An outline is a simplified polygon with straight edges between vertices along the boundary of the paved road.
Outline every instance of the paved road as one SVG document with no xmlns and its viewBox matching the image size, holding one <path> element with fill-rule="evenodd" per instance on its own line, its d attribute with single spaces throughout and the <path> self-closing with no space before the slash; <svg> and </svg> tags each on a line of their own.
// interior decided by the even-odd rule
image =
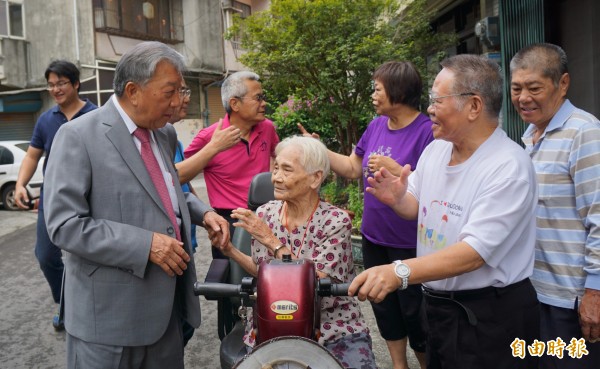
<svg viewBox="0 0 600 369">
<path fill-rule="evenodd" d="M 51 320 L 57 309 L 51 297 L 50 291 L 33 253 L 33 247 L 35 240 L 35 222 L 38 214 L 28 211 L 11 212 L 0 209 L 0 297 L 0 369 L 65 368 L 65 334 L 53 331 Z M 216 330 L 216 302 L 206 300 L 201 297 L 202 324 L 190 341 L 186 348 L 185 359 L 186 368 L 219 368 L 219 342 Z M 381 369 L 392 369 L 385 344 L 378 335 L 369 304 L 362 303 L 361 307 L 372 330 L 375 354 Z M 198 278 L 202 280 L 206 274 L 210 259 L 209 246 L 205 231 L 201 227 L 198 231 L 199 248 L 195 257 Z M 206 201 L 204 181 L 196 181 L 194 186 L 202 199 Z M 412 368 L 418 368 L 416 361 L 412 356 L 409 362 Z"/>
</svg>

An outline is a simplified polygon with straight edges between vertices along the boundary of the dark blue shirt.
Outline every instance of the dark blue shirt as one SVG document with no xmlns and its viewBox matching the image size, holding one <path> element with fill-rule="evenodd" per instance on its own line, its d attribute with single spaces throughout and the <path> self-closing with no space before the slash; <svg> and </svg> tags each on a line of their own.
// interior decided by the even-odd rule
<svg viewBox="0 0 600 369">
<path fill-rule="evenodd" d="M 45 150 L 46 156 L 43 167 L 43 173 L 44 173 L 50 156 L 52 143 L 55 136 L 59 128 L 68 121 L 66 117 L 60 110 L 58 105 L 43 113 L 36 122 L 30 144 L 34 148 Z M 97 108 L 97 106 L 92 103 L 87 99 L 85 99 L 85 104 L 80 111 L 75 114 L 72 119 L 74 119 Z M 42 194 L 40 194 L 40 208 L 42 205 Z"/>
</svg>

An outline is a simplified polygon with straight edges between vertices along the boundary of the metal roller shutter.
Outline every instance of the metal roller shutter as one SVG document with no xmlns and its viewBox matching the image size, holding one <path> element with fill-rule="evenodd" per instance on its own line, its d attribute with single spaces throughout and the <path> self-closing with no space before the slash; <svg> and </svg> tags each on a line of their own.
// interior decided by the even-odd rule
<svg viewBox="0 0 600 369">
<path fill-rule="evenodd" d="M 502 114 L 503 112 L 503 127 L 509 137 L 511 137 L 516 143 L 522 144 L 521 137 L 525 130 L 526 126 L 512 105 L 510 93 L 510 60 L 522 47 L 534 43 L 544 42 L 544 0 L 505 0 L 499 2 L 500 33 L 501 35 L 502 65 L 504 76 L 504 96 Z"/>
<path fill-rule="evenodd" d="M 0 113 L 0 141 L 13 140 L 24 140 L 29 141 L 32 135 L 35 123 L 34 115 L 30 113 Z"/>
<path fill-rule="evenodd" d="M 220 86 L 218 87 L 211 87 L 213 86 L 207 88 L 208 96 L 209 125 L 218 121 L 219 119 L 224 117 L 226 113 L 221 100 L 221 90 Z"/>
</svg>

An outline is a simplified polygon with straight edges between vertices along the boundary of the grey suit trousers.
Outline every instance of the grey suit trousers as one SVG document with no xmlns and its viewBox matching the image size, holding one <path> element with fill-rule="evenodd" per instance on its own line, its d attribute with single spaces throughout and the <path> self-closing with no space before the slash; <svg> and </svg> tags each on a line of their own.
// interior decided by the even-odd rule
<svg viewBox="0 0 600 369">
<path fill-rule="evenodd" d="M 184 369 L 183 343 L 181 319 L 174 308 L 166 331 L 162 337 L 152 345 L 144 346 L 113 346 L 86 342 L 67 333 L 67 369 L 74 369 L 172 369 Z"/>
</svg>

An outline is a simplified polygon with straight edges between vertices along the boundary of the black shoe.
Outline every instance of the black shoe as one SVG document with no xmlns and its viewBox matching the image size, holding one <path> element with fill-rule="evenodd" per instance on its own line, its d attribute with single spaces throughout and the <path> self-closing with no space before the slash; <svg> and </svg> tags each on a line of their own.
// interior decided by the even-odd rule
<svg viewBox="0 0 600 369">
<path fill-rule="evenodd" d="M 64 320 L 62 319 L 57 315 L 56 314 L 53 318 L 52 324 L 55 330 L 55 331 L 59 332 L 64 331 L 65 327 L 64 326 Z"/>
</svg>

